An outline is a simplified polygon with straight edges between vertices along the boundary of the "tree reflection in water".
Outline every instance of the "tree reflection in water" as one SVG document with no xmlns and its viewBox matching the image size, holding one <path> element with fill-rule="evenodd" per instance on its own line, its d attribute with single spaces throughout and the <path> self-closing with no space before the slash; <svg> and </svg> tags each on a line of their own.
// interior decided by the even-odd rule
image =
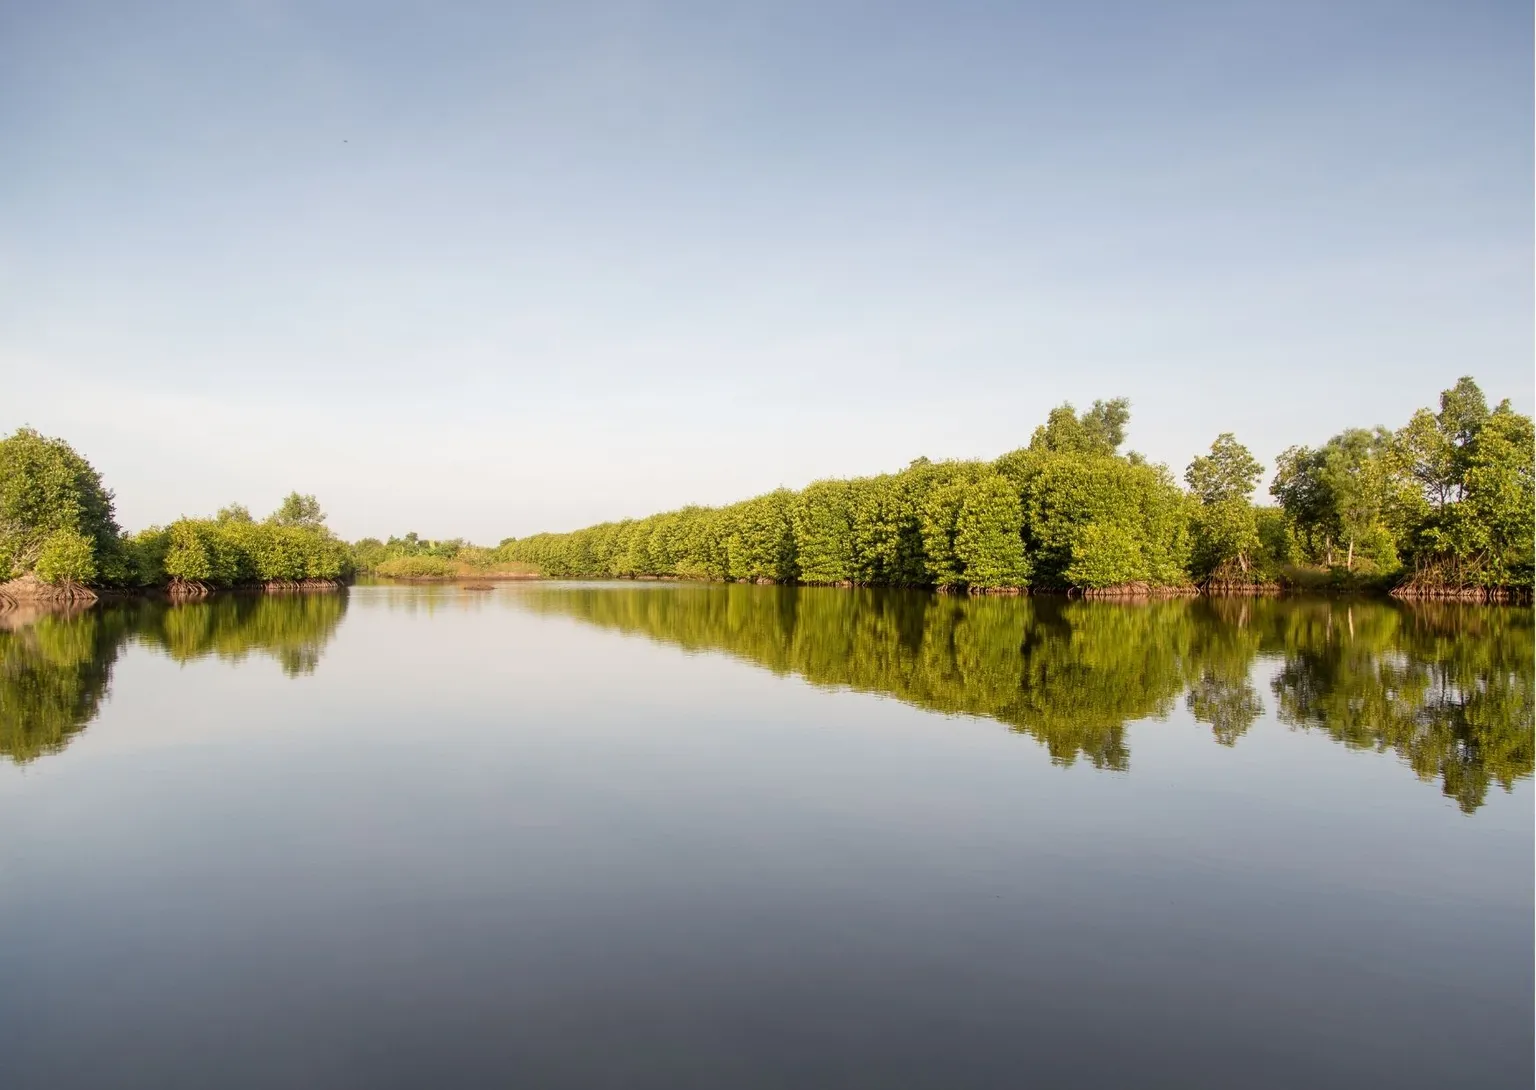
<svg viewBox="0 0 1536 1090">
<path fill-rule="evenodd" d="M 290 677 L 313 672 L 347 605 L 345 593 L 319 592 L 296 594 L 232 594 L 184 604 L 144 601 L 63 612 L 0 612 L 0 753 L 21 764 L 65 749 L 71 738 L 96 717 L 109 689 L 113 669 L 123 648 L 132 642 L 151 647 L 182 663 L 209 656 L 238 662 L 255 653 L 273 657 Z"/>
<path fill-rule="evenodd" d="M 1481 805 L 1492 782 L 1508 789 L 1532 772 L 1533 614 L 1523 608 L 1360 601 L 1244 599 L 1181 599 L 1132 604 L 1046 598 L 963 597 L 888 590 L 708 585 L 644 586 L 594 585 L 528 588 L 514 599 L 529 608 L 697 650 L 721 650 L 781 674 L 795 674 L 818 686 L 886 694 L 931 711 L 993 718 L 1038 740 L 1061 765 L 1084 759 L 1101 769 L 1126 770 L 1131 762 L 1125 727 L 1134 720 L 1166 717 L 1179 702 L 1224 745 L 1233 746 L 1267 711 L 1256 664 L 1268 665 L 1277 720 L 1295 728 L 1322 731 L 1349 747 L 1391 751 L 1470 813 Z"/>
<path fill-rule="evenodd" d="M 1047 598 L 963 597 L 914 591 L 703 584 L 611 584 L 525 586 L 497 600 L 697 651 L 722 651 L 782 675 L 796 674 L 814 685 L 883 694 L 938 713 L 992 718 L 1036 739 L 1057 763 L 1129 770 L 1128 723 L 1167 716 L 1181 705 L 1223 745 L 1234 746 L 1266 714 L 1295 729 L 1320 732 L 1351 748 L 1390 751 L 1470 813 L 1482 804 L 1492 783 L 1507 789 L 1533 772 L 1533 627 L 1530 609 L 1491 606 L 1254 599 L 1186 599 L 1132 604 Z M 132 641 L 183 662 L 210 656 L 231 660 L 270 655 L 291 677 L 313 671 L 347 608 L 345 592 L 285 595 L 229 595 L 187 604 L 143 602 L 46 615 L 0 614 L 0 752 L 19 764 L 59 750 L 100 712 L 119 652 Z M 388 608 L 488 607 L 442 588 L 415 588 L 385 597 Z"/>
</svg>

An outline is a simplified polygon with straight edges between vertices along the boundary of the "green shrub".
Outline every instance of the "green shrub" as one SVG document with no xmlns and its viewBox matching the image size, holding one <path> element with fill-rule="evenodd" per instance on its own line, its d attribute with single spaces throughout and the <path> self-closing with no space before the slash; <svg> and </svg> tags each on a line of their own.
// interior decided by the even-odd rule
<svg viewBox="0 0 1536 1090">
<path fill-rule="evenodd" d="M 420 556 L 399 557 L 380 563 L 374 570 L 379 575 L 392 578 L 444 578 L 456 575 L 457 567 L 453 561 L 437 556 L 420 555 Z"/>
<path fill-rule="evenodd" d="M 94 541 L 77 531 L 66 529 L 55 531 L 44 540 L 33 571 L 39 579 L 49 584 L 88 583 L 94 581 L 97 575 Z"/>
</svg>

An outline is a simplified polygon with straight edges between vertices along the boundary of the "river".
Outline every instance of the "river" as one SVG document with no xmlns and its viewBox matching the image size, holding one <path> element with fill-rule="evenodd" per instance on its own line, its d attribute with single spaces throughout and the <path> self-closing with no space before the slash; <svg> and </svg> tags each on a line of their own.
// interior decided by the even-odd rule
<svg viewBox="0 0 1536 1090">
<path fill-rule="evenodd" d="M 739 585 L 526 583 L 492 587 L 358 586 L 348 591 L 101 606 L 70 615 L 0 616 L 0 1086 L 26 1088 L 496 1085 L 546 1087 L 1528 1087 L 1532 1082 L 1533 627 L 1530 609 L 1307 600 L 1189 600 L 1136 604 Z"/>
</svg>

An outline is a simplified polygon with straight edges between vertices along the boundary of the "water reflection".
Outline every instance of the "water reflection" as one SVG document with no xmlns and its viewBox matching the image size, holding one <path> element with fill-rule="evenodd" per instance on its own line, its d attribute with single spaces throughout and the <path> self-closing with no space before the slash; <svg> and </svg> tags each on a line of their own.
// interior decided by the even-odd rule
<svg viewBox="0 0 1536 1090">
<path fill-rule="evenodd" d="M 886 694 L 932 711 L 990 717 L 1034 738 L 1062 765 L 1084 759 L 1101 769 L 1128 770 L 1127 722 L 1168 715 L 1180 699 L 1220 744 L 1232 746 L 1267 712 L 1261 689 L 1266 673 L 1280 723 L 1324 732 L 1348 747 L 1392 751 L 1469 813 L 1480 807 L 1492 782 L 1506 789 L 1531 774 L 1533 761 L 1532 611 L 1514 608 L 1358 602 L 1196 599 L 1130 605 L 1053 599 L 971 598 L 892 591 L 697 585 L 662 587 L 578 586 L 528 588 L 512 598 L 526 607 L 696 650 L 723 650 L 780 674 L 796 674 L 818 685 Z"/>
<path fill-rule="evenodd" d="M 308 593 L 285 595 L 223 595 L 204 601 L 179 604 L 145 601 L 66 612 L 0 612 L 0 753 L 19 764 L 63 750 L 73 736 L 95 719 L 108 692 L 113 666 L 129 642 L 148 646 L 182 663 L 210 656 L 238 662 L 256 653 L 274 658 L 289 677 L 312 673 L 346 610 L 345 593 Z"/>
<path fill-rule="evenodd" d="M 1470 813 L 1480 807 L 1493 783 L 1510 790 L 1533 766 L 1533 630 L 1530 610 L 1504 607 L 1257 600 L 1181 600 L 1130 605 L 1041 598 L 971 598 L 915 592 L 717 585 L 605 585 L 526 585 L 493 594 L 471 594 L 451 587 L 371 588 L 369 600 L 393 611 L 429 615 L 442 608 L 481 611 L 510 604 L 699 651 L 724 651 L 779 674 L 795 674 L 817 685 L 884 694 L 932 711 L 992 718 L 1036 739 L 1058 764 L 1085 761 L 1100 769 L 1129 770 L 1128 724 L 1184 708 L 1224 746 L 1234 746 L 1267 714 L 1292 728 L 1323 733 L 1350 748 L 1391 752 Z M 132 642 L 184 662 L 211 656 L 235 662 L 256 654 L 271 657 L 290 677 L 313 671 L 347 608 L 347 594 L 227 595 L 196 603 L 142 602 L 51 614 L 0 613 L 0 753 L 20 764 L 60 750 L 100 712 L 118 655 Z"/>
<path fill-rule="evenodd" d="M 1444 791 L 1469 813 L 1482 803 L 1492 781 L 1507 789 L 1531 772 L 1533 760 L 1532 635 L 1530 611 L 1431 604 L 1401 610 L 1377 606 L 1289 610 L 1285 619 L 1285 659 L 1273 682 L 1281 722 L 1324 731 L 1348 747 L 1395 751 L 1423 780 L 1440 780 Z"/>
</svg>

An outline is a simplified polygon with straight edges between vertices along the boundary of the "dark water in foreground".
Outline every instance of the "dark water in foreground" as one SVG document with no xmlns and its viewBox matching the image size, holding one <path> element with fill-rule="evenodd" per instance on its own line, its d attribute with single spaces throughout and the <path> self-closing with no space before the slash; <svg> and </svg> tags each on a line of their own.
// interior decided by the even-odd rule
<svg viewBox="0 0 1536 1090">
<path fill-rule="evenodd" d="M 1530 1087 L 1532 1079 L 1532 627 L 1530 610 L 1299 602 L 1176 602 L 1141 606 L 782 588 L 537 584 L 492 589 L 358 587 L 347 593 L 102 608 L 72 617 L 0 618 L 0 1087 L 1016 1087 Z"/>
</svg>

